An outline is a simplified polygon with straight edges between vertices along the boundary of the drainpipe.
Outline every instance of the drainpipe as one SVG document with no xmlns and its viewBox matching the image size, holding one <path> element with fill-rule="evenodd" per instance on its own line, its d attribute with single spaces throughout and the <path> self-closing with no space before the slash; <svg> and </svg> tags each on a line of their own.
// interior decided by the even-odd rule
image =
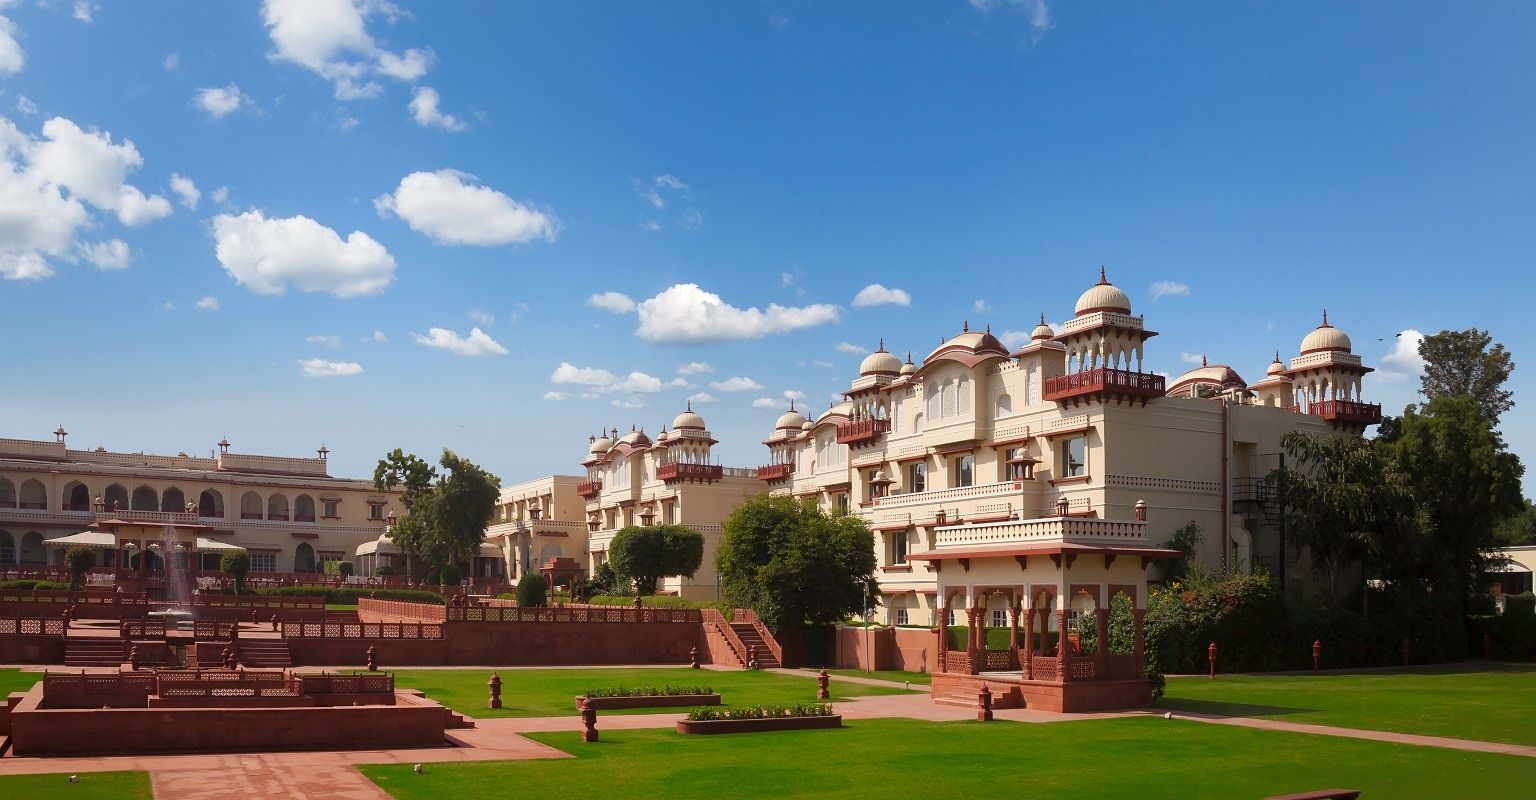
<svg viewBox="0 0 1536 800">
<path fill-rule="evenodd" d="M 1228 571 L 1228 559 L 1232 551 L 1229 526 L 1229 511 L 1231 480 L 1229 459 L 1230 455 L 1230 408 L 1227 400 L 1221 400 L 1222 439 L 1221 444 L 1221 526 L 1223 551 L 1222 556 L 1223 574 Z"/>
</svg>

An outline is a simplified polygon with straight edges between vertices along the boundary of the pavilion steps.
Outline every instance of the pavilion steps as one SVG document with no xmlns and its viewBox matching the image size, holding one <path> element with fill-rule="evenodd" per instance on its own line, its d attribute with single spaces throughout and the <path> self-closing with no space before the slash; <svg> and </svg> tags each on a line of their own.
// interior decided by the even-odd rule
<svg viewBox="0 0 1536 800">
<path fill-rule="evenodd" d="M 66 640 L 65 667 L 119 667 L 125 660 L 126 649 L 121 638 L 91 638 L 77 637 Z"/>
<path fill-rule="evenodd" d="M 456 712 L 450 712 L 447 729 L 472 729 L 476 727 L 475 721 L 464 716 Z"/>
<path fill-rule="evenodd" d="M 242 639 L 239 644 L 239 662 L 246 667 L 255 668 L 287 668 L 293 666 L 288 642 L 283 639 Z"/>
<path fill-rule="evenodd" d="M 756 646 L 756 657 L 760 668 L 767 669 L 778 668 L 782 666 L 767 645 L 757 627 L 750 623 L 731 623 L 730 627 L 744 647 L 744 654 L 750 652 L 752 647 Z"/>
</svg>

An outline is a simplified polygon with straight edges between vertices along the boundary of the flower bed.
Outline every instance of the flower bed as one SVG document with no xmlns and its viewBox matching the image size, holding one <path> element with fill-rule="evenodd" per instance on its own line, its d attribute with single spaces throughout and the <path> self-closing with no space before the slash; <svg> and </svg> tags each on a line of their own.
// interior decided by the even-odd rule
<svg viewBox="0 0 1536 800">
<path fill-rule="evenodd" d="M 721 701 L 718 693 L 713 692 L 712 687 L 699 685 L 668 685 L 660 687 L 650 686 L 633 688 L 619 687 L 595 688 L 575 697 L 576 708 L 580 708 L 585 699 L 596 710 L 652 707 L 663 707 L 719 705 Z"/>
<path fill-rule="evenodd" d="M 687 719 L 676 722 L 676 731 L 685 734 L 716 734 L 834 728 L 841 727 L 841 716 L 833 713 L 831 704 L 805 704 L 780 707 L 768 706 L 741 708 L 730 708 L 721 710 L 697 709 L 689 713 Z"/>
</svg>

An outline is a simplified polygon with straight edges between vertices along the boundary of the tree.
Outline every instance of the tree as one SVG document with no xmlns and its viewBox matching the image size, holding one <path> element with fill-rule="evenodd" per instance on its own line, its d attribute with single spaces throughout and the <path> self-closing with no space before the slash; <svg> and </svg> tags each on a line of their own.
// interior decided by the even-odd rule
<svg viewBox="0 0 1536 800">
<path fill-rule="evenodd" d="M 1508 451 L 1479 399 L 1470 395 L 1436 397 L 1419 409 L 1408 407 L 1401 421 L 1401 436 L 1387 448 L 1392 453 L 1427 523 L 1429 552 L 1423 564 L 1441 589 L 1455 593 L 1466 612 L 1476 586 L 1476 576 L 1488 565 L 1484 551 L 1497 546 L 1495 531 L 1499 523 L 1525 509 L 1520 484 L 1525 469 L 1516 455 Z"/>
<path fill-rule="evenodd" d="M 251 565 L 250 556 L 246 549 L 232 549 L 224 552 L 220 558 L 220 571 L 231 576 L 235 582 L 235 591 L 237 595 L 242 594 L 244 589 L 244 584 Z"/>
<path fill-rule="evenodd" d="M 1199 546 L 1203 541 L 1202 529 L 1197 522 L 1191 520 L 1183 526 L 1175 530 L 1171 538 L 1161 546 L 1178 551 L 1183 555 L 1178 560 L 1170 562 L 1164 569 L 1163 578 L 1168 581 L 1177 580 L 1186 574 L 1195 558 Z"/>
<path fill-rule="evenodd" d="M 663 524 L 645 527 L 630 526 L 622 529 L 615 534 L 609 546 L 609 561 L 616 576 L 633 579 L 637 595 L 651 595 L 655 593 L 656 585 L 661 578 L 674 575 L 692 577 L 702 563 L 704 543 L 702 534 L 680 525 Z"/>
<path fill-rule="evenodd" d="M 542 573 L 528 572 L 521 577 L 516 587 L 517 604 L 522 607 L 539 607 L 545 605 L 548 589 L 547 583 Z"/>
<path fill-rule="evenodd" d="M 352 576 L 355 572 L 355 566 L 353 562 L 341 560 L 336 560 L 332 561 L 326 561 L 324 565 L 324 573 L 328 575 L 333 575 L 345 578 Z"/>
<path fill-rule="evenodd" d="M 1495 538 L 1499 547 L 1525 546 L 1536 544 L 1536 505 L 1527 498 L 1523 510 L 1499 523 L 1495 530 Z"/>
<path fill-rule="evenodd" d="M 485 527 L 492 519 L 500 485 L 499 478 L 445 448 L 438 463 L 444 471 L 440 474 L 422 459 L 397 449 L 379 461 L 375 471 L 375 487 L 381 491 L 399 488 L 406 514 L 396 520 L 390 536 L 397 547 L 421 559 L 442 579 L 445 565 L 465 563 L 473 558 L 483 538 Z"/>
<path fill-rule="evenodd" d="M 1488 331 L 1473 328 L 1459 331 L 1445 330 L 1424 338 L 1419 345 L 1419 352 L 1424 361 L 1424 373 L 1421 380 L 1421 391 L 1428 401 L 1450 396 L 1468 396 L 1474 399 L 1482 416 L 1495 426 L 1501 414 L 1513 406 L 1512 391 L 1502 388 L 1514 368 L 1511 356 L 1501 344 L 1494 343 Z"/>
<path fill-rule="evenodd" d="M 71 575 L 70 590 L 78 590 L 82 588 L 84 575 L 96 566 L 97 560 L 94 551 L 86 547 L 76 545 L 66 549 L 64 556 L 64 561 L 68 568 Z"/>
<path fill-rule="evenodd" d="M 812 501 L 756 494 L 735 508 L 724 522 L 724 537 L 716 556 L 723 594 L 734 605 L 753 609 L 768 627 L 777 630 L 800 625 L 829 625 L 868 611 L 879 595 L 873 574 L 875 563 L 873 536 L 862 519 L 848 515 L 832 516 L 819 509 Z"/>
</svg>

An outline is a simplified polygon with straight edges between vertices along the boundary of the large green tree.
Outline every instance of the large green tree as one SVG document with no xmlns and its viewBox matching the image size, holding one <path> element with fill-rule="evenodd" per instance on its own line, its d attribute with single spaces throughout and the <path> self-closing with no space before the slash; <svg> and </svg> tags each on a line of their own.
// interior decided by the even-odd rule
<svg viewBox="0 0 1536 800">
<path fill-rule="evenodd" d="M 1511 354 L 1486 331 L 1473 328 L 1465 330 L 1446 330 L 1424 337 L 1419 346 L 1419 352 L 1424 361 L 1424 371 L 1421 381 L 1421 391 L 1429 402 L 1441 397 L 1467 396 L 1474 400 L 1481 414 L 1495 426 L 1500 416 L 1513 406 L 1512 391 L 1502 387 L 1514 369 Z"/>
<path fill-rule="evenodd" d="M 663 524 L 652 526 L 629 526 L 616 532 L 609 546 L 609 560 L 617 577 L 633 579 L 637 595 L 650 595 L 655 593 L 656 585 L 661 578 L 676 575 L 691 577 L 696 573 L 703 560 L 704 539 L 701 534 L 682 525 Z"/>
<path fill-rule="evenodd" d="M 1464 395 L 1434 397 L 1421 408 L 1409 407 L 1402 418 L 1397 440 L 1387 445 L 1420 508 L 1428 530 L 1427 546 L 1432 550 L 1422 565 L 1439 587 L 1455 594 L 1466 609 L 1476 585 L 1476 575 L 1488 564 L 1484 552 L 1498 545 L 1495 531 L 1500 522 L 1525 510 L 1520 485 L 1524 468 L 1516 455 L 1508 451 L 1479 397 Z"/>
<path fill-rule="evenodd" d="M 809 500 L 756 494 L 735 508 L 724 522 L 724 537 L 716 556 L 724 597 L 737 606 L 753 609 L 768 627 L 778 630 L 806 624 L 826 626 L 867 611 L 879 595 L 873 572 L 876 567 L 873 536 L 861 518 L 845 515 L 828 515 Z"/>
<path fill-rule="evenodd" d="M 487 525 L 492 519 L 500 485 L 498 477 L 445 448 L 439 461 L 441 473 L 419 457 L 396 449 L 379 461 L 375 473 L 375 487 L 381 490 L 399 489 L 406 514 L 396 520 L 390 536 L 396 546 L 427 563 L 440 577 L 448 573 L 444 566 L 468 563 L 477 551 Z"/>
</svg>

